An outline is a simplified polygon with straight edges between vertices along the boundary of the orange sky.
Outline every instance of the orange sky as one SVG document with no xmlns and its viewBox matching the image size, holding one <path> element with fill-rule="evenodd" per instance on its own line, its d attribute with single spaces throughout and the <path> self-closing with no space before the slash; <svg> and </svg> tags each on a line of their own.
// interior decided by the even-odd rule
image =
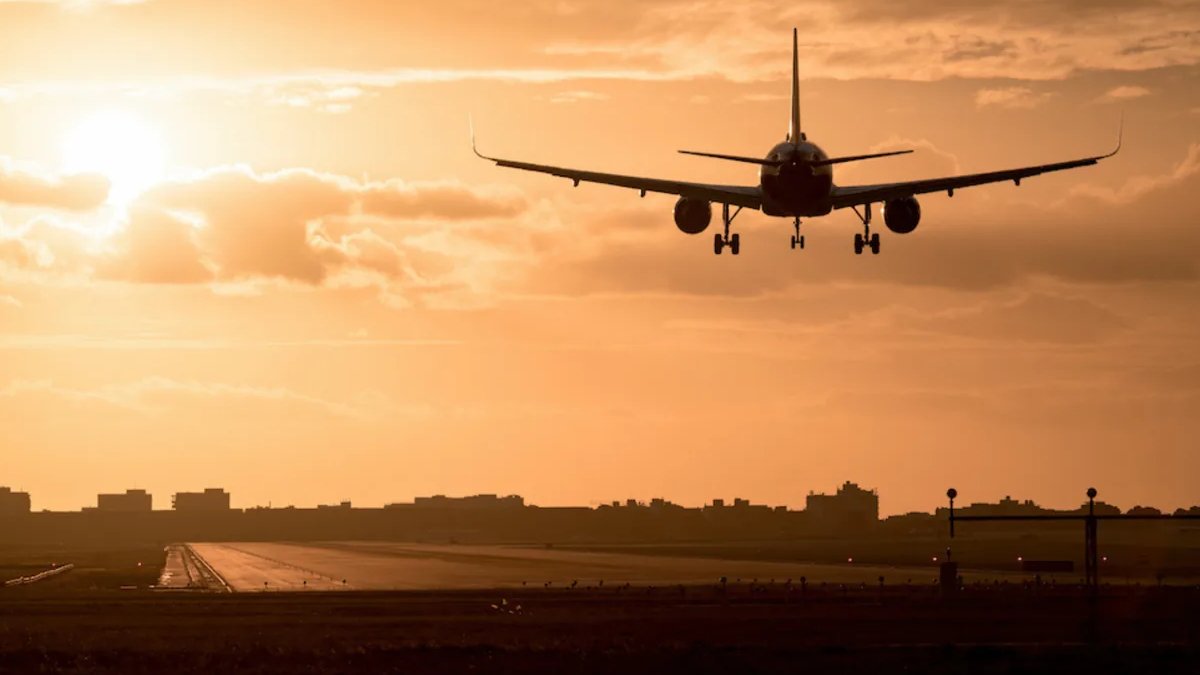
<svg viewBox="0 0 1200 675">
<path fill-rule="evenodd" d="M 527 3 L 498 15 L 491 1 L 346 2 L 227 0 L 0 2 L 0 484 L 31 491 L 35 508 L 74 509 L 94 502 L 95 492 L 145 486 L 166 509 L 171 492 L 224 485 L 237 505 L 393 502 L 431 493 L 515 492 L 540 505 L 660 496 L 689 505 L 720 497 L 801 506 L 809 490 L 829 491 L 846 478 L 879 489 L 884 513 L 933 508 L 952 483 L 968 502 L 1008 495 L 1073 506 L 1092 483 L 1107 501 L 1172 508 L 1199 502 L 1200 347 L 1200 6 L 1185 0 L 947 1 Z M 686 237 L 671 222 L 673 199 L 499 169 L 470 155 L 466 119 L 473 113 L 482 149 L 498 156 L 678 179 L 754 184 L 753 167 L 676 155 L 677 148 L 758 155 L 783 138 L 787 125 L 789 27 L 800 26 L 804 130 L 833 156 L 911 147 L 916 154 L 837 169 L 839 184 L 915 178 L 1075 158 L 1109 150 L 1123 111 L 1126 147 L 1113 161 L 1078 171 L 922 198 L 922 227 L 904 238 L 885 232 L 882 256 L 854 257 L 852 213 L 808 221 L 806 252 L 789 250 L 790 223 L 753 213 L 739 216 L 742 255 L 713 257 L 710 237 Z"/>
</svg>

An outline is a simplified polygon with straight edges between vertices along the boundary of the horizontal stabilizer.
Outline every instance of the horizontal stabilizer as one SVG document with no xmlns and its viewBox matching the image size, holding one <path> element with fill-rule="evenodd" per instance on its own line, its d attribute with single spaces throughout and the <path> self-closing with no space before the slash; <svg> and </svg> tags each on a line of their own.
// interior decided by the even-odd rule
<svg viewBox="0 0 1200 675">
<path fill-rule="evenodd" d="M 913 149 L 887 152 L 861 155 L 830 158 L 811 162 L 810 165 L 815 166 L 824 166 L 849 162 L 913 153 Z"/>
<path fill-rule="evenodd" d="M 772 160 L 741 156 L 712 153 L 684 150 L 677 151 L 682 154 L 712 158 L 770 166 L 781 166 L 784 162 L 776 160 Z"/>
</svg>

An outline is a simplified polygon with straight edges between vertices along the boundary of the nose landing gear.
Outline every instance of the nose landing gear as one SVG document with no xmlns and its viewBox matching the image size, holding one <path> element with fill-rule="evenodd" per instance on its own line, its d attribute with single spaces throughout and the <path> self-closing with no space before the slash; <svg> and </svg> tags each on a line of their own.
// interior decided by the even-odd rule
<svg viewBox="0 0 1200 675">
<path fill-rule="evenodd" d="M 878 255 L 880 251 L 880 237 L 878 233 L 871 234 L 870 227 L 872 212 L 872 208 L 870 203 L 865 205 L 865 213 L 860 213 L 855 206 L 854 211 L 860 218 L 864 227 L 864 232 L 860 234 L 856 233 L 854 239 L 854 247 L 856 255 L 861 255 L 865 249 L 870 249 L 873 255 Z"/>
<path fill-rule="evenodd" d="M 730 234 L 730 227 L 733 221 L 743 208 L 740 205 L 731 215 L 729 204 L 722 204 L 722 218 L 724 225 L 724 234 L 718 233 L 714 235 L 714 254 L 720 255 L 725 247 L 729 248 L 732 255 L 738 255 L 740 250 L 740 238 L 738 233 Z"/>
<path fill-rule="evenodd" d="M 805 240 L 804 236 L 800 234 L 800 228 L 801 222 L 799 217 L 794 218 L 794 225 L 795 233 L 791 238 L 791 246 L 793 250 L 797 248 L 804 249 L 805 245 Z"/>
</svg>

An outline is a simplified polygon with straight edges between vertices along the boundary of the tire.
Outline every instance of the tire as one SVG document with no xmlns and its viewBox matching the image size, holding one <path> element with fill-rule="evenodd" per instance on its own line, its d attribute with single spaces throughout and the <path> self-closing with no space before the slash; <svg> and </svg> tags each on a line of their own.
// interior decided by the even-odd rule
<svg viewBox="0 0 1200 675">
<path fill-rule="evenodd" d="M 715 234 L 714 237 L 714 252 L 716 255 L 720 255 L 724 246 L 723 238 L 721 234 Z"/>
<path fill-rule="evenodd" d="M 738 256 L 740 248 L 740 235 L 736 233 L 731 235 L 730 242 L 731 253 Z"/>
<path fill-rule="evenodd" d="M 872 235 L 870 242 L 870 247 L 873 255 L 878 255 L 880 251 L 880 238 L 878 233 Z"/>
<path fill-rule="evenodd" d="M 864 245 L 864 239 L 861 234 L 856 233 L 854 240 L 854 249 L 856 255 L 861 255 L 863 251 Z"/>
</svg>

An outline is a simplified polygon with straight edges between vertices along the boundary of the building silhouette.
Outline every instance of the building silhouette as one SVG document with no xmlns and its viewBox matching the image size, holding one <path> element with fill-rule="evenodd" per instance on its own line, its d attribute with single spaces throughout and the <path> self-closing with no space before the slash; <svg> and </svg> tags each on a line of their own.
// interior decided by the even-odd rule
<svg viewBox="0 0 1200 675">
<path fill-rule="evenodd" d="M 416 497 L 411 504 L 389 504 L 386 508 L 428 508 L 473 510 L 480 509 L 484 510 L 502 508 L 521 508 L 525 506 L 523 497 L 516 495 L 501 497 L 495 494 L 481 494 L 458 498 L 436 495 L 429 497 Z"/>
<path fill-rule="evenodd" d="M 25 492 L 15 492 L 7 487 L 0 487 L 0 516 L 9 516 L 29 513 L 31 510 L 31 502 L 30 495 Z"/>
<path fill-rule="evenodd" d="M 184 492 L 176 493 L 172 499 L 172 505 L 175 511 L 196 512 L 229 511 L 230 507 L 230 495 L 223 488 L 208 488 L 201 492 Z"/>
<path fill-rule="evenodd" d="M 137 512 L 152 512 L 152 496 L 145 489 L 128 489 L 125 493 L 109 494 L 98 494 L 96 511 L 105 512 L 132 513 Z"/>
<path fill-rule="evenodd" d="M 877 524 L 879 519 L 879 503 L 878 494 L 872 490 L 866 490 L 847 480 L 834 495 L 818 494 L 809 494 L 806 499 L 806 512 L 810 523 L 815 529 L 832 532 L 859 531 L 870 528 Z"/>
<path fill-rule="evenodd" d="M 981 516 L 1016 516 L 1043 515 L 1050 512 L 1031 500 L 1017 500 L 1007 495 L 996 503 L 973 503 L 967 506 L 959 507 L 956 511 L 962 515 Z"/>
</svg>

